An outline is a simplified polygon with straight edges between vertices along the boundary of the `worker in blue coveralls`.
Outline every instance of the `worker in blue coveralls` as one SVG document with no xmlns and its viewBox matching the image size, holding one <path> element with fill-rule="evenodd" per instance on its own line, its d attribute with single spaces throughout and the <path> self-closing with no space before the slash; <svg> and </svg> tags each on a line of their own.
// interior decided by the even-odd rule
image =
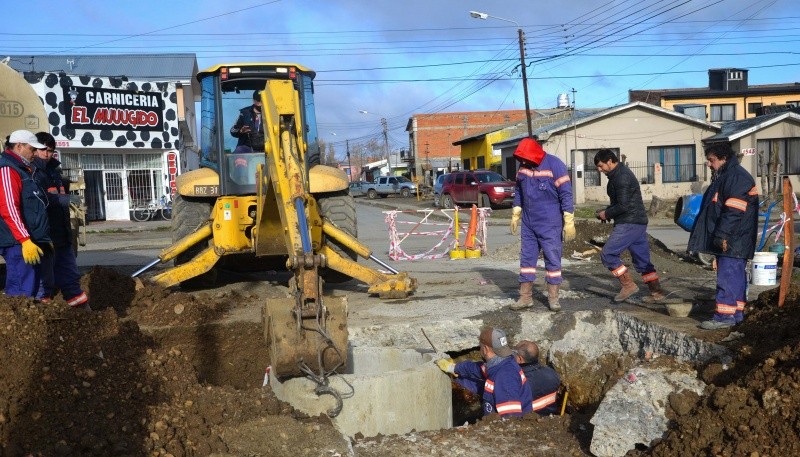
<svg viewBox="0 0 800 457">
<path fill-rule="evenodd" d="M 558 158 L 545 152 L 534 138 L 526 138 L 521 141 L 514 154 L 520 165 L 516 179 L 516 186 L 510 227 L 512 234 L 517 234 L 521 219 L 522 225 L 519 281 L 520 285 L 519 299 L 509 307 L 514 310 L 521 310 L 533 306 L 532 294 L 533 290 L 533 283 L 536 279 L 536 266 L 540 251 L 543 253 L 546 275 L 548 306 L 551 311 L 560 311 L 559 290 L 562 281 L 561 260 L 563 247 L 562 232 L 564 241 L 570 241 L 575 238 L 574 209 L 572 187 L 566 165 Z"/>
<path fill-rule="evenodd" d="M 753 258 L 756 244 L 758 220 L 758 192 L 752 175 L 740 165 L 729 143 L 709 145 L 705 152 L 707 163 L 715 175 L 703 196 L 700 211 L 691 232 L 687 248 L 691 252 L 703 252 L 715 255 L 717 268 L 716 311 L 712 319 L 701 323 L 701 328 L 711 330 L 730 327 L 743 321 L 747 286 L 746 261 Z"/>
<path fill-rule="evenodd" d="M 54 247 L 53 251 L 46 252 L 42 258 L 40 287 L 35 297 L 43 302 L 50 302 L 59 289 L 69 306 L 74 309 L 90 310 L 86 293 L 81 289 L 80 282 L 81 275 L 76 262 L 70 218 L 69 201 L 60 172 L 60 163 L 54 156 L 56 142 L 53 136 L 46 132 L 38 132 L 35 137 L 46 147 L 38 149 L 32 162 L 34 166 L 33 180 L 45 191 L 49 202 L 47 212 L 50 229 L 50 237 Z"/>
<path fill-rule="evenodd" d="M 541 416 L 558 414 L 559 410 L 557 402 L 558 393 L 561 382 L 560 377 L 553 368 L 539 363 L 539 347 L 535 342 L 524 340 L 518 343 L 513 351 L 516 359 L 525 374 L 527 382 L 531 387 L 532 395 L 532 410 Z"/>
<path fill-rule="evenodd" d="M 594 155 L 594 163 L 598 170 L 608 177 L 607 193 L 610 199 L 610 205 L 596 213 L 597 218 L 603 221 L 614 220 L 614 226 L 610 235 L 601 252 L 601 261 L 621 283 L 621 290 L 614 298 L 614 302 L 622 302 L 640 290 L 620 257 L 626 249 L 630 252 L 634 267 L 642 276 L 643 281 L 647 284 L 650 294 L 647 301 L 658 302 L 665 298 L 656 270 L 650 259 L 649 241 L 647 235 L 648 218 L 643 202 L 639 182 L 631 170 L 624 164 L 619 162 L 615 153 L 608 149 L 601 149 Z"/>
<path fill-rule="evenodd" d="M 479 338 L 480 351 L 484 362 L 464 361 L 456 363 L 450 358 L 438 359 L 436 363 L 442 371 L 454 375 L 462 385 L 473 392 L 482 394 L 483 417 L 495 413 L 503 417 L 521 416 L 532 411 L 532 396 L 530 387 L 523 371 L 515 359 L 504 331 L 490 327 L 481 330 Z"/>
</svg>

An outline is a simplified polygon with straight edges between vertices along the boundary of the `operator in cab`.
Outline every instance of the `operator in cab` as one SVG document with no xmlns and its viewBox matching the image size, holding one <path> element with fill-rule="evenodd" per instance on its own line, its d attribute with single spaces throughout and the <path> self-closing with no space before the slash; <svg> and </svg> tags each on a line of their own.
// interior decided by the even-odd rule
<svg viewBox="0 0 800 457">
<path fill-rule="evenodd" d="M 234 137 L 238 139 L 237 148 L 237 152 L 243 152 L 264 151 L 264 133 L 262 125 L 262 113 L 261 90 L 256 90 L 253 94 L 253 104 L 249 106 L 242 108 L 235 124 L 230 130 L 230 134 Z"/>
</svg>

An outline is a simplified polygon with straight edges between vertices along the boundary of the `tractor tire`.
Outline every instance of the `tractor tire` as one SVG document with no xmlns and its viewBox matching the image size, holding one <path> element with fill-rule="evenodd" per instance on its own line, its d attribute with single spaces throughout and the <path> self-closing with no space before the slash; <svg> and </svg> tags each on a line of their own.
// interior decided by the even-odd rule
<svg viewBox="0 0 800 457">
<path fill-rule="evenodd" d="M 171 230 L 173 243 L 193 232 L 208 220 L 211 214 L 214 201 L 201 198 L 176 195 L 172 207 L 172 213 Z M 202 289 L 215 286 L 218 270 L 214 267 L 206 273 L 182 282 L 180 287 L 190 289 Z M 175 267 L 189 261 L 207 246 L 201 242 L 176 257 L 174 261 Z"/>
<path fill-rule="evenodd" d="M 330 222 L 334 223 L 337 227 L 355 238 L 358 236 L 357 227 L 357 218 L 354 198 L 350 195 L 348 191 L 344 191 L 328 193 L 316 196 L 323 218 Z M 322 269 L 321 274 L 325 282 L 336 283 L 340 283 L 348 281 L 352 277 L 331 269 Z M 357 259 L 357 254 L 334 240 L 326 238 L 324 243 L 340 254 L 353 260 Z"/>
</svg>

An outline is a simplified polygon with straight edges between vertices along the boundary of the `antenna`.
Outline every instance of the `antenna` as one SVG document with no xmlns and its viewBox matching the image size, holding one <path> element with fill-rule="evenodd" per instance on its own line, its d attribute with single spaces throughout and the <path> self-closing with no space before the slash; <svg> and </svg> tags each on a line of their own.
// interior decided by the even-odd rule
<svg viewBox="0 0 800 457">
<path fill-rule="evenodd" d="M 66 62 L 70 67 L 70 71 L 74 70 L 73 69 L 74 63 L 75 65 L 75 60 L 73 59 L 67 59 Z"/>
</svg>

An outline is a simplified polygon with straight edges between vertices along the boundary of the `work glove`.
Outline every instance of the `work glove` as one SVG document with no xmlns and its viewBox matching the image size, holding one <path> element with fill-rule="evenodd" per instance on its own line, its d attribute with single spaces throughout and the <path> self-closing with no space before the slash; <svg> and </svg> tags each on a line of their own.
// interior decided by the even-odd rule
<svg viewBox="0 0 800 457">
<path fill-rule="evenodd" d="M 452 358 L 442 358 L 444 359 L 439 359 L 435 361 L 436 365 L 445 373 L 454 374 L 455 368 L 455 363 Z"/>
<path fill-rule="evenodd" d="M 514 235 L 518 234 L 519 225 L 521 217 L 522 209 L 521 207 L 515 206 L 512 210 L 512 214 L 510 226 L 511 233 Z"/>
<path fill-rule="evenodd" d="M 29 239 L 22 242 L 22 253 L 25 263 L 33 265 L 34 264 L 39 264 L 43 253 L 42 249 Z"/>
<path fill-rule="evenodd" d="M 574 213 L 564 212 L 563 215 L 564 226 L 563 231 L 564 241 L 570 242 L 574 240 L 576 236 L 576 231 L 574 221 Z"/>
</svg>

